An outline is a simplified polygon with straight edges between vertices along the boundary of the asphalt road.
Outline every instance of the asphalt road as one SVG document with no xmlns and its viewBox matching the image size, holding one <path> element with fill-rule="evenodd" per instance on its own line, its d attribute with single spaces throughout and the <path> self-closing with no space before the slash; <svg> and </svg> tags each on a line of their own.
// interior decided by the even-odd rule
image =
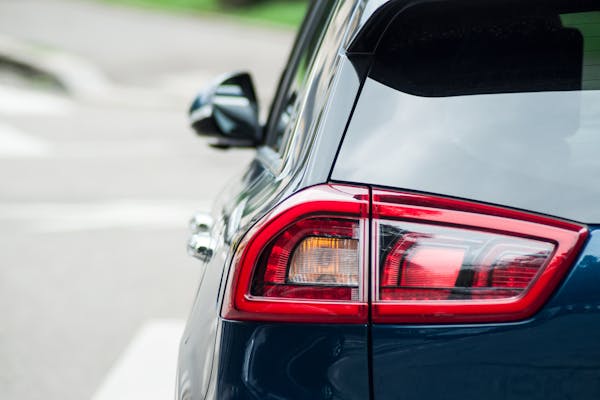
<svg viewBox="0 0 600 400">
<path fill-rule="evenodd" d="M 161 381 L 170 385 L 177 335 L 190 307 L 201 265 L 185 255 L 187 219 L 196 209 L 206 209 L 223 182 L 241 171 L 253 154 L 249 151 L 222 152 L 210 149 L 186 127 L 185 110 L 189 98 L 212 76 L 236 69 L 248 69 L 256 75 L 261 98 L 269 98 L 293 37 L 293 32 L 239 24 L 235 21 L 141 11 L 88 1 L 62 0 L 1 0 L 0 5 L 0 35 L 65 60 L 81 60 L 78 68 L 65 67 L 74 80 L 93 75 L 98 79 L 100 90 L 75 95 L 58 93 L 26 84 L 13 84 L 0 80 L 0 322 L 0 399 L 70 399 L 165 398 L 152 384 Z M 146 386 L 147 394 L 134 386 Z"/>
</svg>

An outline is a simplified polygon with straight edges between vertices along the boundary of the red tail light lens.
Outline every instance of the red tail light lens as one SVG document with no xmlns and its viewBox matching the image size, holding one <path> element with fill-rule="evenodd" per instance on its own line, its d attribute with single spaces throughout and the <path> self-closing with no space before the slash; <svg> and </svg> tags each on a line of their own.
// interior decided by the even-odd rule
<svg viewBox="0 0 600 400">
<path fill-rule="evenodd" d="M 367 244 L 369 195 L 368 189 L 334 185 L 313 187 L 297 194 L 285 201 L 249 233 L 238 250 L 234 268 L 233 278 L 230 282 L 223 314 L 225 318 L 298 322 L 316 322 L 367 323 L 368 313 L 366 282 L 366 252 L 364 248 Z"/>
<path fill-rule="evenodd" d="M 433 225 L 391 221 L 380 223 L 381 276 L 379 294 L 380 300 L 471 300 L 506 299 L 521 295 L 533 283 L 534 279 L 551 258 L 555 248 L 553 243 L 474 230 Z"/>
<path fill-rule="evenodd" d="M 359 287 L 361 271 L 359 246 L 360 230 L 360 220 L 321 217 L 301 220 L 290 226 L 277 237 L 272 244 L 266 248 L 256 267 L 251 286 L 251 295 L 256 297 L 273 298 L 310 299 L 355 301 L 359 300 Z"/>
<path fill-rule="evenodd" d="M 380 191 L 374 191 L 373 196 L 374 235 L 376 248 L 374 264 L 376 273 L 373 303 L 373 322 L 429 323 L 511 321 L 529 317 L 544 304 L 573 261 L 586 235 L 586 230 L 581 226 L 504 209 L 433 197 Z"/>
</svg>

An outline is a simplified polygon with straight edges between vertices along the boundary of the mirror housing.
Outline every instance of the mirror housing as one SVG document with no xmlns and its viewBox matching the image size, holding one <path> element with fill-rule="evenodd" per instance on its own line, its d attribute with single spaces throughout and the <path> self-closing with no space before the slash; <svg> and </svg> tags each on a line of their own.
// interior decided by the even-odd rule
<svg viewBox="0 0 600 400">
<path fill-rule="evenodd" d="M 205 89 L 198 94 L 190 107 L 189 114 L 190 125 L 198 135 L 210 137 L 210 146 L 219 148 L 240 147 L 254 147 L 261 143 L 263 138 L 263 131 L 259 121 L 259 115 L 258 104 L 251 76 L 244 71 L 223 76 L 217 79 Z"/>
</svg>

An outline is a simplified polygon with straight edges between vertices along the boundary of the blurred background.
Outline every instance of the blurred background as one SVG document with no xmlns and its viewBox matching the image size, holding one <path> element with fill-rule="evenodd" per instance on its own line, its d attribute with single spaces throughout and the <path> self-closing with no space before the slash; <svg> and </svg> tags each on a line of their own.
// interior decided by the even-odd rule
<svg viewBox="0 0 600 400">
<path fill-rule="evenodd" d="M 249 70 L 255 78 L 262 108 L 266 109 L 306 6 L 306 1 L 194 0 L 0 0 L 0 265 L 0 399 L 113 399 L 172 399 L 175 362 L 179 338 L 196 289 L 202 265 L 185 254 L 188 218 L 197 210 L 206 210 L 224 182 L 239 173 L 252 158 L 252 150 L 215 151 L 187 128 L 186 110 L 195 93 L 214 76 L 234 70 Z"/>
</svg>

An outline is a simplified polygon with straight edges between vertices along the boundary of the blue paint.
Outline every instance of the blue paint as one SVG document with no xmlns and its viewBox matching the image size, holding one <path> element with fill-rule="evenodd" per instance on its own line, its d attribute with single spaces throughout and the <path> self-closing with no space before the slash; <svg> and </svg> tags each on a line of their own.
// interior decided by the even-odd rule
<svg viewBox="0 0 600 400">
<path fill-rule="evenodd" d="M 489 400 L 512 399 L 551 399 L 600 399 L 600 347 L 597 342 L 600 335 L 600 227 L 592 231 L 588 242 L 574 267 L 559 289 L 544 308 L 531 320 L 517 323 L 449 326 L 373 326 L 373 378 L 375 400 L 391 399 L 484 399 Z"/>
<path fill-rule="evenodd" d="M 222 331 L 220 344 L 221 356 L 219 362 L 216 399 L 313 399 L 349 399 L 363 400 L 369 398 L 369 386 L 367 326 L 361 325 L 272 324 L 222 321 Z"/>
</svg>

